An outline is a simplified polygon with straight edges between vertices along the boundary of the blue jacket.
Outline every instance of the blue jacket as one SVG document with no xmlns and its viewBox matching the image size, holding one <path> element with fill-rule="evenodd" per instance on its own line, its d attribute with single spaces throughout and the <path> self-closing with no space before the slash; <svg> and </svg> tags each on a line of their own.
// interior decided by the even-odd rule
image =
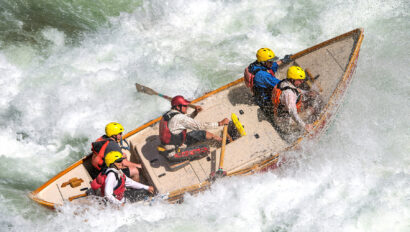
<svg viewBox="0 0 410 232">
<path fill-rule="evenodd" d="M 257 62 L 255 62 L 249 66 L 248 70 L 255 75 L 253 82 L 256 100 L 258 104 L 262 104 L 267 101 L 271 102 L 271 94 L 274 87 L 278 84 L 280 80 L 275 77 L 275 76 L 268 72 L 268 68 L 264 66 Z M 274 62 L 271 69 L 275 74 L 278 68 L 278 63 Z"/>
</svg>

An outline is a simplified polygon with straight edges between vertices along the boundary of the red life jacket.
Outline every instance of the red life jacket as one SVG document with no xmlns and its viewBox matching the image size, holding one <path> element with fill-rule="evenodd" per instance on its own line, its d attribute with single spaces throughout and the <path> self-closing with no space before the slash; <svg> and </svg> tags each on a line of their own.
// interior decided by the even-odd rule
<svg viewBox="0 0 410 232">
<path fill-rule="evenodd" d="M 274 88 L 272 91 L 272 101 L 274 108 L 274 112 L 275 116 L 282 116 L 287 113 L 284 109 L 285 106 L 280 102 L 280 97 L 282 93 L 282 91 L 289 89 L 290 89 L 295 93 L 297 97 L 296 106 L 298 112 L 302 111 L 301 110 L 302 103 L 301 98 L 301 96 L 298 90 L 295 88 L 288 86 L 281 88 L 282 82 L 284 82 L 289 81 L 285 79 L 285 80 L 280 81 Z"/>
<path fill-rule="evenodd" d="M 253 70 L 255 71 L 251 72 L 248 70 L 253 68 L 250 67 L 253 66 L 259 62 L 256 61 L 252 63 L 246 68 L 245 67 L 244 74 L 244 81 L 246 86 L 253 92 L 253 81 L 256 74 L 257 73 L 260 71 L 261 71 L 261 69 Z M 276 77 L 275 76 L 275 74 L 272 69 L 269 69 L 265 71 L 269 72 L 272 76 Z"/>
<path fill-rule="evenodd" d="M 92 147 L 91 149 L 93 154 L 92 157 L 92 164 L 97 170 L 101 170 L 101 169 L 104 164 L 104 157 L 106 148 L 111 139 L 113 141 L 112 139 L 104 135 L 96 140 L 96 141 L 92 143 Z"/>
<path fill-rule="evenodd" d="M 173 145 L 181 145 L 185 142 L 186 138 L 186 129 L 184 130 L 179 134 L 175 135 L 171 133 L 168 126 L 168 122 L 176 115 L 182 113 L 178 112 L 175 112 L 169 111 L 163 115 L 161 121 L 160 120 L 159 132 L 161 143 L 164 145 L 172 144 Z"/>
<path fill-rule="evenodd" d="M 121 178 L 118 177 L 118 173 L 112 169 L 108 169 L 104 172 L 100 172 L 98 176 L 91 182 L 91 188 L 95 191 L 96 191 L 101 188 L 101 196 L 104 197 L 105 181 L 107 177 L 110 172 L 114 173 L 115 176 L 117 181 L 117 184 L 114 189 L 113 193 L 115 197 L 119 200 L 123 198 L 125 190 L 125 182 L 126 178 L 124 173 L 121 177 Z"/>
</svg>

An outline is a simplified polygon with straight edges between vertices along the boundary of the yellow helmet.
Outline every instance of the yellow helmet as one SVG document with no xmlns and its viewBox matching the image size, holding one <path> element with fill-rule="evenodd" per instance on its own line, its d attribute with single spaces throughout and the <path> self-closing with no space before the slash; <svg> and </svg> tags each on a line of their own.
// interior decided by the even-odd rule
<svg viewBox="0 0 410 232">
<path fill-rule="evenodd" d="M 256 55 L 257 59 L 258 62 L 262 62 L 275 58 L 275 54 L 274 53 L 271 49 L 267 48 L 261 48 L 257 51 Z"/>
<path fill-rule="evenodd" d="M 105 161 L 106 166 L 109 167 L 110 167 L 110 165 L 117 162 L 118 163 L 122 161 L 124 159 L 122 153 L 118 151 L 112 151 L 110 152 L 106 155 L 104 159 Z"/>
<path fill-rule="evenodd" d="M 287 78 L 297 80 L 304 80 L 306 76 L 305 73 L 305 72 L 301 67 L 297 66 L 292 66 L 288 69 L 287 74 Z"/>
<path fill-rule="evenodd" d="M 117 135 L 123 132 L 124 130 L 123 126 L 120 123 L 112 122 L 108 124 L 107 124 L 105 128 L 106 135 L 109 137 L 114 136 L 112 135 Z"/>
</svg>

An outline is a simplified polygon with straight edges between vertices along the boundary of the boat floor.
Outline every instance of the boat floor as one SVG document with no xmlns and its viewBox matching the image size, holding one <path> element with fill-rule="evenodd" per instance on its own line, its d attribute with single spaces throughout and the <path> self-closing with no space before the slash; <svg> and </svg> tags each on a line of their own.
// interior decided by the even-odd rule
<svg viewBox="0 0 410 232">
<path fill-rule="evenodd" d="M 267 120 L 258 106 L 251 103 L 249 93 L 244 84 L 239 85 L 226 90 L 226 93 L 221 93 L 229 98 L 221 97 L 218 99 L 211 97 L 197 104 L 212 112 L 212 117 L 208 114 L 200 114 L 195 118 L 200 121 L 216 122 L 224 118 L 230 118 L 232 113 L 237 114 L 241 122 L 245 127 L 247 135 L 236 140 L 226 146 L 224 162 L 224 170 L 229 172 L 242 168 L 254 160 L 259 160 L 269 152 L 268 148 L 276 147 L 278 149 L 284 149 L 289 145 L 281 139 L 279 135 Z M 129 139 L 130 144 L 133 149 L 133 157 L 138 155 L 157 189 L 161 193 L 165 193 L 180 188 L 200 183 L 206 181 L 212 172 L 218 169 L 220 150 L 220 145 L 215 143 L 210 143 L 211 148 L 211 152 L 208 156 L 198 160 L 190 161 L 189 164 L 176 171 L 171 171 L 169 167 L 170 163 L 157 151 L 157 147 L 160 143 L 158 132 L 159 131 L 158 124 L 139 132 L 139 136 Z M 222 127 L 216 130 L 210 130 L 210 132 L 221 135 L 222 131 Z"/>
<path fill-rule="evenodd" d="M 247 135 L 227 145 L 224 160 L 224 170 L 230 172 L 243 168 L 270 156 L 285 149 L 291 145 L 291 141 L 287 142 L 283 139 L 264 115 L 257 105 L 253 104 L 251 93 L 242 82 L 210 96 L 196 103 L 205 109 L 195 118 L 200 121 L 215 122 L 226 117 L 230 118 L 231 112 L 236 114 L 245 128 Z M 158 123 L 128 138 L 132 148 L 132 156 L 134 160 L 142 162 L 146 170 L 146 174 L 159 193 L 165 193 L 206 181 L 219 163 L 220 149 L 215 146 L 211 147 L 211 154 L 207 157 L 198 160 L 192 161 L 186 166 L 176 171 L 171 171 L 169 167 L 170 163 L 157 151 L 157 147 L 160 143 L 158 133 Z M 305 69 L 309 68 L 313 76 L 321 75 L 316 81 L 316 87 L 325 103 L 329 99 L 344 73 L 354 46 L 354 40 L 351 36 L 300 57 L 290 64 L 281 66 L 277 74 L 278 79 L 284 79 L 289 66 L 298 65 Z M 221 134 L 222 128 L 210 132 Z"/>
</svg>

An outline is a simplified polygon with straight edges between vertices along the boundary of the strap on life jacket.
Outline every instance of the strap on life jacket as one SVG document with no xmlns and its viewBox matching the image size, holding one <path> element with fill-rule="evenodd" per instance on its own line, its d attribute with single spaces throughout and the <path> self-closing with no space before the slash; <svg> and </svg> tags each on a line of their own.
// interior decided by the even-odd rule
<svg viewBox="0 0 410 232">
<path fill-rule="evenodd" d="M 297 98 L 296 103 L 297 111 L 300 112 L 302 104 L 301 99 L 301 95 L 297 89 L 292 87 L 288 86 L 282 88 L 280 87 L 282 83 L 282 82 L 289 81 L 285 79 L 285 80 L 280 81 L 274 88 L 272 91 L 272 101 L 274 108 L 274 112 L 275 116 L 281 116 L 284 111 L 284 106 L 280 101 L 280 97 L 283 91 L 290 89 L 291 90 L 296 94 Z"/>
<path fill-rule="evenodd" d="M 182 113 L 178 112 L 173 112 L 169 111 L 163 115 L 161 120 L 160 122 L 159 131 L 161 143 L 164 145 L 166 145 L 179 140 L 180 144 L 173 144 L 176 145 L 181 145 L 185 142 L 186 138 L 186 129 L 181 132 L 181 133 L 177 135 L 173 135 L 170 131 L 168 126 L 168 122 L 176 115 Z"/>
<path fill-rule="evenodd" d="M 123 196 L 125 189 L 125 175 L 123 174 L 120 179 L 118 176 L 118 173 L 113 170 L 109 170 L 105 172 L 100 172 L 100 173 L 91 183 L 91 188 L 95 191 L 96 191 L 101 188 L 101 196 L 103 197 L 104 195 L 105 181 L 107 177 L 110 172 L 114 173 L 115 177 L 117 181 L 117 185 L 114 187 L 113 192 L 115 197 L 119 200 L 121 200 Z"/>
<path fill-rule="evenodd" d="M 128 144 L 127 140 L 123 139 L 121 139 L 120 143 L 120 147 L 123 149 L 130 150 L 129 143 Z M 123 143 L 127 144 L 124 146 Z"/>
</svg>

